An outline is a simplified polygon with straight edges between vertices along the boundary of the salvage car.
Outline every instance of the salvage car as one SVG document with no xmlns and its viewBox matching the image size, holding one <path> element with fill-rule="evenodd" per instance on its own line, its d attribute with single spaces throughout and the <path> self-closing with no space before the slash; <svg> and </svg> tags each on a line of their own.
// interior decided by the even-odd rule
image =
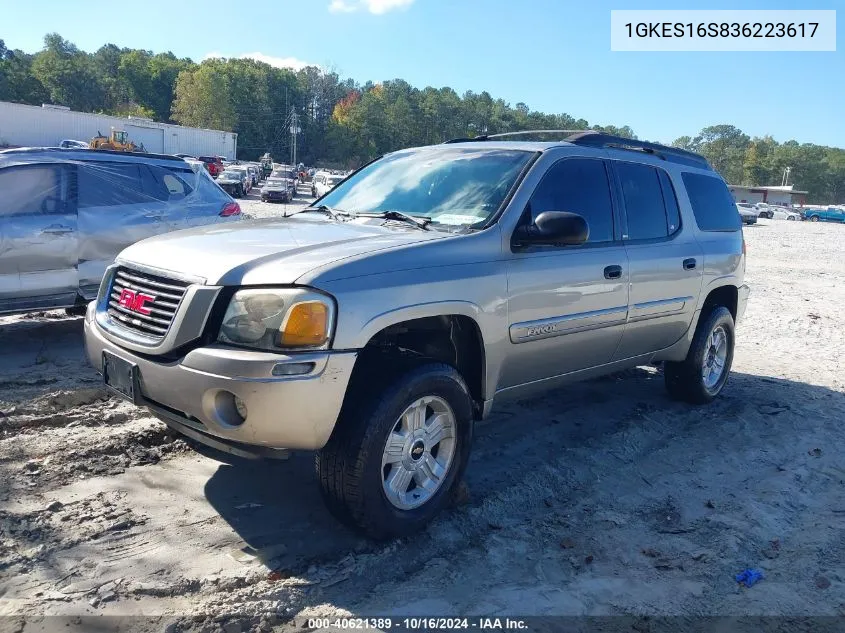
<svg viewBox="0 0 845 633">
<path fill-rule="evenodd" d="M 266 202 L 270 201 L 289 202 L 291 199 L 291 192 L 290 183 L 287 178 L 280 178 L 271 176 L 265 182 L 261 189 L 261 201 Z"/>
<path fill-rule="evenodd" d="M 791 210 L 786 208 L 778 207 L 770 207 L 769 210 L 770 214 L 769 217 L 775 219 L 794 221 L 799 221 L 803 219 L 800 213 Z"/>
<path fill-rule="evenodd" d="M 233 164 L 226 167 L 226 170 L 240 173 L 243 176 L 245 189 L 244 194 L 248 194 L 251 190 L 253 186 L 253 182 L 252 175 L 246 166 L 239 164 Z"/>
<path fill-rule="evenodd" d="M 242 456 L 280 456 L 288 449 L 317 450 L 316 475 L 328 508 L 338 519 L 376 539 L 418 531 L 449 504 L 468 465 L 474 421 L 487 417 L 496 404 L 574 381 L 661 361 L 669 395 L 698 405 L 713 401 L 726 386 L 734 353 L 735 323 L 744 314 L 749 288 L 744 282 L 745 246 L 740 219 L 725 182 L 702 156 L 680 149 L 589 131 L 560 133 L 560 141 L 520 141 L 518 135 L 496 135 L 392 152 L 359 169 L 317 203 L 290 217 L 146 240 L 127 248 L 109 270 L 84 320 L 86 354 L 110 391 L 148 409 L 175 430 L 198 442 Z"/>
<path fill-rule="evenodd" d="M 202 161 L 206 166 L 211 176 L 215 179 L 223 170 L 223 161 L 221 157 L 213 156 L 199 156 L 198 160 Z"/>
<path fill-rule="evenodd" d="M 741 218 L 742 223 L 751 225 L 757 223 L 758 213 L 756 209 L 752 205 L 744 203 L 736 203 L 736 208 Z"/>
<path fill-rule="evenodd" d="M 313 196 L 318 198 L 324 195 L 330 191 L 345 178 L 345 176 L 323 172 L 318 172 L 313 179 L 311 188 Z"/>
<path fill-rule="evenodd" d="M 241 170 L 235 170 L 230 167 L 221 172 L 217 179 L 217 184 L 222 188 L 230 195 L 236 198 L 240 198 L 244 196 L 248 190 L 247 175 Z"/>
<path fill-rule="evenodd" d="M 0 151 L 0 313 L 8 313 L 79 306 L 95 297 L 104 272 L 121 250 L 138 240 L 179 229 L 240 219 L 240 207 L 218 187 L 205 170 L 197 174 L 181 159 L 171 156 L 84 149 L 35 148 Z"/>
</svg>

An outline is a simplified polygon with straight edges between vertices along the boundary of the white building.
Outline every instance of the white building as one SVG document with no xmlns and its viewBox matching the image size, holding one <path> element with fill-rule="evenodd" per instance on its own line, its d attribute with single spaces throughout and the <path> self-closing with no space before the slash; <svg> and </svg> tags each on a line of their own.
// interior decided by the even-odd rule
<svg viewBox="0 0 845 633">
<path fill-rule="evenodd" d="M 232 159 L 236 158 L 237 134 L 232 132 L 194 128 L 155 122 L 147 119 L 131 117 L 120 117 L 72 111 L 66 108 L 51 105 L 33 106 L 0 101 L 0 146 L 25 147 L 57 146 L 64 139 L 87 141 L 99 134 L 109 136 L 112 129 L 127 131 L 129 139 L 149 152 L 166 154 L 217 155 Z"/>
<path fill-rule="evenodd" d="M 807 191 L 794 190 L 794 185 L 778 186 L 750 186 L 728 185 L 735 202 L 743 202 L 752 203 L 765 202 L 769 204 L 787 206 L 804 204 L 806 199 Z"/>
</svg>

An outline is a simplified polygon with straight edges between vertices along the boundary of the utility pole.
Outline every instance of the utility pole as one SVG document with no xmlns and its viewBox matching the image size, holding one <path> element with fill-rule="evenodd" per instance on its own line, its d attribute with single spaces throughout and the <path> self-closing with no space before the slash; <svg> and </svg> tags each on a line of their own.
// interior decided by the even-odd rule
<svg viewBox="0 0 845 633">
<path fill-rule="evenodd" d="M 788 185 L 789 173 L 790 175 L 791 167 L 786 166 L 784 170 L 782 181 L 782 186 L 784 186 Z"/>
<path fill-rule="evenodd" d="M 291 139 L 291 164 L 294 168 L 298 165 L 296 161 L 297 155 L 297 136 L 300 131 L 298 120 L 298 116 L 293 106 L 291 109 L 290 121 L 291 121 L 290 127 Z"/>
</svg>

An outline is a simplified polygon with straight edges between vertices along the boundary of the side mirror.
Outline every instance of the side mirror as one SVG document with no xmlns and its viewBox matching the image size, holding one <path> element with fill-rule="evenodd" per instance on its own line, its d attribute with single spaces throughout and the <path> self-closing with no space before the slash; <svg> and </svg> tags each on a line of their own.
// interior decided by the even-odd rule
<svg viewBox="0 0 845 633">
<path fill-rule="evenodd" d="M 541 245 L 580 245 L 587 241 L 589 234 L 589 227 L 586 221 L 581 215 L 569 212 L 547 211 L 538 215 L 533 223 L 520 225 L 514 233 L 512 243 L 516 246 Z"/>
</svg>

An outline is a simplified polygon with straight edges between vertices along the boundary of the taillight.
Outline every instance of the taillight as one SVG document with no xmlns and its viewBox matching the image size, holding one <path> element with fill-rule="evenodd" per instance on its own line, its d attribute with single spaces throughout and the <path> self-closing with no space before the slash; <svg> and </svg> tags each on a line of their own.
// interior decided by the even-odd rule
<svg viewBox="0 0 845 633">
<path fill-rule="evenodd" d="M 230 202 L 224 206 L 218 216 L 225 217 L 229 217 L 236 216 L 241 214 L 241 210 L 237 202 Z"/>
</svg>

